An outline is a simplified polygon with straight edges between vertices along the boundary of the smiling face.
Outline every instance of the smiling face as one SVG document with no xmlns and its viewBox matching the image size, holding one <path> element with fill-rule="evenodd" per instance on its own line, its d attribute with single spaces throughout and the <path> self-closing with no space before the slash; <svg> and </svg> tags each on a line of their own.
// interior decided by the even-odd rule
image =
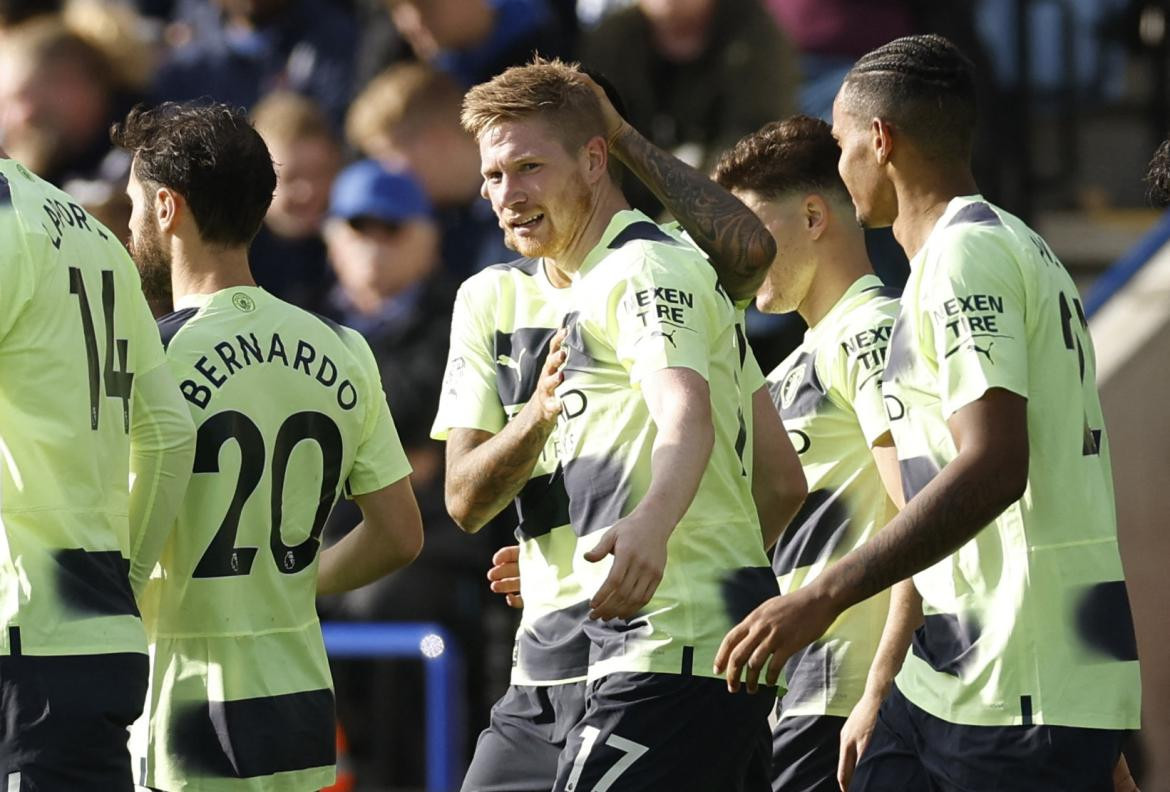
<svg viewBox="0 0 1170 792">
<path fill-rule="evenodd" d="M 878 157 L 874 119 L 866 119 L 850 105 L 847 84 L 837 93 L 832 110 L 832 133 L 841 150 L 838 166 L 838 171 L 853 201 L 858 223 L 864 228 L 879 228 L 891 225 L 897 216 L 897 200 L 893 185 L 886 174 L 884 164 Z"/>
<path fill-rule="evenodd" d="M 483 183 L 481 194 L 490 201 L 509 246 L 524 256 L 556 258 L 566 252 L 581 235 L 590 214 L 592 194 L 586 175 L 588 169 L 587 158 L 580 152 L 574 154 L 567 151 L 550 125 L 536 119 L 501 122 L 483 131 L 479 141 Z"/>
</svg>

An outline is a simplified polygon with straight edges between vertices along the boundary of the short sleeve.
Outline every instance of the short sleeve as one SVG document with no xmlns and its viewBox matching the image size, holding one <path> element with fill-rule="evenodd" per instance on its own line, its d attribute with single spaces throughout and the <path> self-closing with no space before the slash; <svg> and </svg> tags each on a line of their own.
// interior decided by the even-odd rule
<svg viewBox="0 0 1170 792">
<path fill-rule="evenodd" d="M 610 299 L 611 320 L 610 326 L 618 359 L 629 373 L 631 383 L 637 385 L 650 374 L 666 368 L 682 367 L 694 370 L 706 380 L 709 376 L 710 346 L 718 297 L 713 283 L 695 273 L 695 265 L 688 262 L 664 263 L 647 254 L 629 272 Z"/>
<path fill-rule="evenodd" d="M 941 241 L 940 249 L 933 251 L 931 264 L 936 274 L 928 283 L 924 320 L 930 324 L 935 358 L 938 362 L 938 386 L 944 418 L 948 419 L 957 411 L 978 399 L 990 389 L 1000 388 L 1028 397 L 1028 357 L 1025 308 L 1026 300 L 1022 273 L 1017 259 L 1011 252 L 1002 236 L 989 231 L 957 229 Z"/>
<path fill-rule="evenodd" d="M 477 429 L 493 433 L 499 432 L 506 424 L 506 415 L 499 396 L 494 348 L 494 325 L 491 320 L 494 290 L 482 285 L 474 286 L 470 281 L 460 288 L 453 311 L 449 352 L 436 415 L 431 431 L 431 438 L 445 441 L 452 428 Z"/>
<path fill-rule="evenodd" d="M 392 418 L 384 393 L 375 360 L 366 342 L 354 333 L 355 340 L 351 343 L 355 352 L 359 355 L 362 367 L 366 373 L 366 414 L 363 435 L 355 455 L 354 461 L 346 481 L 345 494 L 348 498 L 376 491 L 402 479 L 412 472 Z"/>
<path fill-rule="evenodd" d="M 745 335 L 740 334 L 738 341 L 743 344 L 744 354 L 744 360 L 741 375 L 741 392 L 749 394 L 753 394 L 761 388 L 767 387 L 768 383 Z M 742 328 L 742 324 L 738 325 Z"/>
<path fill-rule="evenodd" d="M 837 346 L 837 359 L 840 375 L 842 397 L 851 406 L 868 446 L 872 447 L 879 438 L 890 430 L 888 417 L 882 394 L 881 385 L 894 318 L 892 312 L 885 312 L 875 306 L 866 306 L 861 311 L 858 321 L 851 321 L 842 340 Z"/>
</svg>

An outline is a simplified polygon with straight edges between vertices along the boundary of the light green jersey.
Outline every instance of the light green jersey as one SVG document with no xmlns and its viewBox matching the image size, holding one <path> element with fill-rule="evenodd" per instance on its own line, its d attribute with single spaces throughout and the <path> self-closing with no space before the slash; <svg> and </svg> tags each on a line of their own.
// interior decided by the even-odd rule
<svg viewBox="0 0 1170 792">
<path fill-rule="evenodd" d="M 539 260 L 522 259 L 490 267 L 468 279 L 460 288 L 454 308 L 448 362 L 438 412 L 431 432 L 434 439 L 445 440 L 452 428 L 465 428 L 497 433 L 525 405 L 535 391 L 552 336 L 564 319 L 570 291 L 552 286 Z M 568 496 L 551 436 L 527 483 L 516 498 L 516 536 L 519 541 L 523 611 L 514 646 L 511 682 L 517 685 L 552 685 L 582 680 L 587 673 L 590 644 L 582 629 L 590 599 L 571 570 L 578 543 L 569 523 Z"/>
<path fill-rule="evenodd" d="M 198 428 L 194 473 L 172 540 L 162 553 L 161 574 L 149 584 L 143 610 L 152 643 L 152 673 L 147 716 L 137 724 L 132 747 L 141 764 L 140 784 L 165 790 L 317 790 L 334 778 L 334 707 L 330 675 L 315 607 L 317 569 L 323 525 L 339 493 L 351 496 L 377 491 L 411 472 L 389 413 L 373 354 L 360 335 L 283 302 L 256 287 L 235 287 L 183 299 L 174 313 L 160 320 L 171 369 Z"/>
<path fill-rule="evenodd" d="M 994 387 L 1026 397 L 1029 453 L 1028 482 L 1024 496 L 955 553 L 914 577 L 927 616 L 896 683 L 911 701 L 938 718 L 971 725 L 1052 725 L 1121 729 L 1139 727 L 1139 682 L 1134 633 L 1117 543 L 1109 449 L 1096 388 L 1094 354 L 1081 303 L 1070 277 L 1044 241 L 1018 219 L 977 196 L 953 198 L 913 262 L 891 342 L 883 388 L 908 500 L 957 455 L 947 419 Z"/>
<path fill-rule="evenodd" d="M 872 456 L 872 444 L 890 430 L 880 390 L 890 332 L 898 309 L 896 290 L 887 290 L 875 275 L 867 275 L 854 282 L 821 321 L 807 331 L 803 343 L 768 376 L 771 394 L 800 459 L 810 494 L 776 546 L 772 562 L 782 594 L 811 583 L 827 567 L 871 538 L 896 512 L 887 495 Z M 848 716 L 864 691 L 866 678 L 884 626 L 888 605 L 887 591 L 850 608 L 839 617 L 820 639 L 794 656 L 785 667 L 789 688 L 780 706 L 781 717 L 819 715 Z"/>
<path fill-rule="evenodd" d="M 175 436 L 184 453 L 176 457 L 185 468 L 190 457 L 191 426 L 167 371 L 160 338 L 142 293 L 136 268 L 119 241 L 66 194 L 33 175 L 13 160 L 0 159 L 0 560 L 0 654 L 58 655 L 146 651 L 146 640 L 130 580 L 130 565 L 144 544 L 162 545 L 189 471 L 165 472 L 165 461 L 150 474 L 135 468 L 140 506 L 136 512 L 129 483 L 135 446 L 145 444 L 161 454 Z M 149 513 L 166 513 L 161 525 L 151 526 Z"/>
<path fill-rule="evenodd" d="M 749 351 L 731 302 L 717 285 L 715 273 L 696 248 L 635 211 L 616 214 L 575 277 L 565 380 L 557 390 L 564 406 L 556 437 L 570 501 L 570 522 L 580 541 L 573 568 L 586 592 L 595 593 L 608 573 L 612 558 L 590 564 L 582 555 L 599 541 L 607 528 L 634 509 L 649 487 L 655 427 L 639 388 L 644 378 L 664 368 L 685 367 L 699 373 L 710 385 L 715 445 L 694 501 L 670 537 L 665 574 L 653 598 L 638 616 L 628 621 L 586 622 L 586 631 L 593 643 L 589 674 L 592 679 L 619 670 L 711 676 L 715 652 L 727 631 L 758 604 L 777 592 L 774 576 L 768 568 L 745 461 L 751 429 L 751 388 L 741 388 L 741 377 Z"/>
</svg>

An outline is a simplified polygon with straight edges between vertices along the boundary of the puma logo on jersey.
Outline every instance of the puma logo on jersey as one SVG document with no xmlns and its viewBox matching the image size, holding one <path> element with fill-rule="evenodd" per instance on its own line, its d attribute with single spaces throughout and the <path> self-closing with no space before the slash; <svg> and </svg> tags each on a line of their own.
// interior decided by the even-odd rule
<svg viewBox="0 0 1170 792">
<path fill-rule="evenodd" d="M 674 338 L 677 332 L 677 329 L 669 332 L 661 329 L 656 329 L 651 332 L 651 337 L 661 337 L 670 343 L 673 347 L 677 349 L 677 344 Z"/>
<path fill-rule="evenodd" d="M 991 348 L 993 347 L 995 342 L 992 341 L 988 343 L 986 348 L 981 347 L 972 341 L 972 345 L 976 352 L 982 354 L 987 358 L 989 362 L 994 363 L 990 353 Z"/>
<path fill-rule="evenodd" d="M 519 373 L 522 373 L 522 364 L 524 357 L 528 350 L 522 348 L 519 355 L 518 359 L 514 360 L 509 356 L 505 354 L 500 354 L 496 361 L 498 365 L 514 369 Z"/>
</svg>

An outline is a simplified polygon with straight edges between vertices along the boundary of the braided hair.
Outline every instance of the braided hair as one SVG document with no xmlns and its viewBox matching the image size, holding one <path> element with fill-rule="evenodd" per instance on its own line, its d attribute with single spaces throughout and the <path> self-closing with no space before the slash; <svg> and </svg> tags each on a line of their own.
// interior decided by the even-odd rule
<svg viewBox="0 0 1170 792">
<path fill-rule="evenodd" d="M 868 118 L 882 118 L 912 140 L 923 152 L 941 159 L 970 159 L 976 116 L 974 67 L 952 42 L 938 34 L 904 36 L 861 56 L 844 78 L 844 100 L 853 112 Z"/>
</svg>

